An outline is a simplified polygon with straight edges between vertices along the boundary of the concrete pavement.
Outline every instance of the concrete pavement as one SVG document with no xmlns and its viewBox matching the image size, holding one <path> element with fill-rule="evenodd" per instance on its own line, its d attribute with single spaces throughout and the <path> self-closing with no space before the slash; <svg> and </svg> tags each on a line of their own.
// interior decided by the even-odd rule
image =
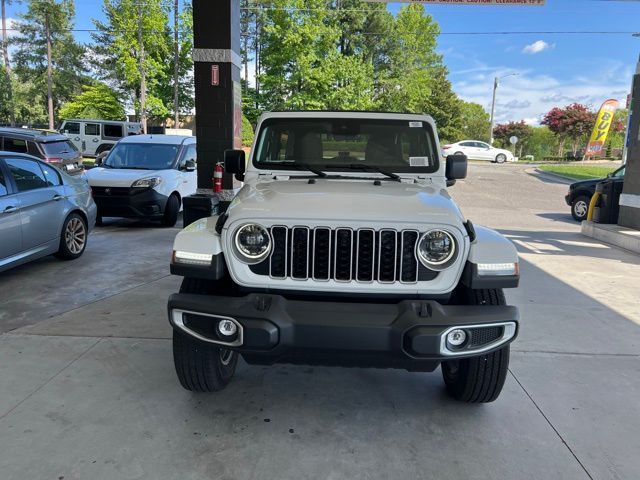
<svg viewBox="0 0 640 480">
<path fill-rule="evenodd" d="M 490 479 L 632 479 L 640 473 L 640 401 L 640 258 L 582 237 L 562 199 L 567 187 L 529 175 L 519 165 L 472 165 L 469 179 L 450 190 L 470 220 L 500 229 L 514 241 L 522 255 L 522 288 L 508 292 L 509 302 L 522 307 L 522 334 L 513 347 L 511 370 L 502 395 L 494 404 L 473 406 L 452 402 L 444 393 L 439 372 L 420 374 L 401 371 L 281 366 L 266 368 L 241 365 L 230 387 L 218 395 L 195 395 L 181 389 L 173 371 L 169 328 L 165 316 L 165 298 L 178 287 L 179 279 L 169 276 L 167 265 L 174 231 L 117 221 L 98 230 L 79 265 L 47 259 L 0 275 L 0 329 L 7 333 L 0 337 L 0 474 L 3 479 L 298 479 L 387 478 Z"/>
</svg>

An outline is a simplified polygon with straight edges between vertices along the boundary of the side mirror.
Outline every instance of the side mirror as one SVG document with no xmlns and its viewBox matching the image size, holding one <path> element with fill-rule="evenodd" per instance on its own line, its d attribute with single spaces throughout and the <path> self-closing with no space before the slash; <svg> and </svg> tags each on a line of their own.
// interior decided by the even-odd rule
<svg viewBox="0 0 640 480">
<path fill-rule="evenodd" d="M 467 176 L 467 171 L 468 163 L 466 155 L 449 155 L 446 159 L 446 177 L 448 182 L 466 178 Z"/>
<path fill-rule="evenodd" d="M 188 172 L 194 172 L 196 169 L 196 164 L 195 160 L 191 159 L 186 161 L 184 166 L 184 170 Z"/>
<path fill-rule="evenodd" d="M 100 166 L 104 161 L 109 152 L 110 151 L 104 151 L 97 156 L 95 160 L 95 164 L 96 166 Z"/>
<path fill-rule="evenodd" d="M 244 181 L 244 175 L 246 168 L 246 161 L 245 152 L 242 150 L 226 150 L 224 153 L 224 162 L 225 172 L 228 173 L 235 174 L 236 179 L 240 181 Z"/>
</svg>

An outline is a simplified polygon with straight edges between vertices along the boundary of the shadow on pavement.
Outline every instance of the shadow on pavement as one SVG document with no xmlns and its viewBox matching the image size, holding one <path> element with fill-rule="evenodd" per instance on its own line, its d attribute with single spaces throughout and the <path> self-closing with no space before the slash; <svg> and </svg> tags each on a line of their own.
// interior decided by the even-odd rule
<svg viewBox="0 0 640 480">
<path fill-rule="evenodd" d="M 573 218 L 570 213 L 536 213 L 536 216 L 557 222 L 568 223 L 566 224 L 577 225 L 579 224 Z"/>
</svg>

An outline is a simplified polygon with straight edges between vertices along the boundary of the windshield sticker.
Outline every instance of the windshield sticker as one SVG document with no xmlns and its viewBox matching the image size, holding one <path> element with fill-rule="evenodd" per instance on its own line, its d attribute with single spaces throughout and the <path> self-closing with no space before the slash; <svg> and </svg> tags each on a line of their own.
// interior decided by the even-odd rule
<svg viewBox="0 0 640 480">
<path fill-rule="evenodd" d="M 419 156 L 421 157 L 409 157 L 409 162 L 411 167 L 425 167 L 429 166 L 429 157 L 423 156 Z"/>
<path fill-rule="evenodd" d="M 409 122 L 410 129 L 411 128 L 422 128 L 423 126 L 423 122 L 415 121 L 411 121 L 413 122 Z"/>
</svg>

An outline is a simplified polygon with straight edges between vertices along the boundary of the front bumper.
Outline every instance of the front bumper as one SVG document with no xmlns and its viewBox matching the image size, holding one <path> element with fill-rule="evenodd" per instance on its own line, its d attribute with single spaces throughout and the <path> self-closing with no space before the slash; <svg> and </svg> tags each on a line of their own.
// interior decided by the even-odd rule
<svg viewBox="0 0 640 480">
<path fill-rule="evenodd" d="M 571 206 L 573 201 L 573 196 L 571 192 L 569 192 L 569 193 L 565 195 L 565 201 L 568 206 Z"/>
<path fill-rule="evenodd" d="M 162 218 L 168 197 L 159 193 L 153 189 L 139 189 L 116 187 L 92 187 L 94 200 L 98 207 L 99 215 L 107 217 L 142 218 Z"/>
<path fill-rule="evenodd" d="M 291 363 L 400 368 L 427 371 L 434 370 L 442 360 L 469 357 L 497 350 L 515 339 L 518 331 L 519 314 L 515 306 L 450 306 L 427 300 L 408 300 L 393 304 L 352 303 L 290 300 L 280 295 L 253 293 L 243 297 L 230 297 L 181 294 L 171 295 L 168 305 L 170 322 L 174 328 L 200 341 L 217 344 L 240 352 L 247 362 L 260 364 Z M 457 349 L 447 344 L 445 335 L 454 328 L 462 328 L 468 335 L 467 344 Z M 225 338 L 216 327 L 221 320 L 230 320 L 238 327 L 235 335 Z"/>
</svg>

